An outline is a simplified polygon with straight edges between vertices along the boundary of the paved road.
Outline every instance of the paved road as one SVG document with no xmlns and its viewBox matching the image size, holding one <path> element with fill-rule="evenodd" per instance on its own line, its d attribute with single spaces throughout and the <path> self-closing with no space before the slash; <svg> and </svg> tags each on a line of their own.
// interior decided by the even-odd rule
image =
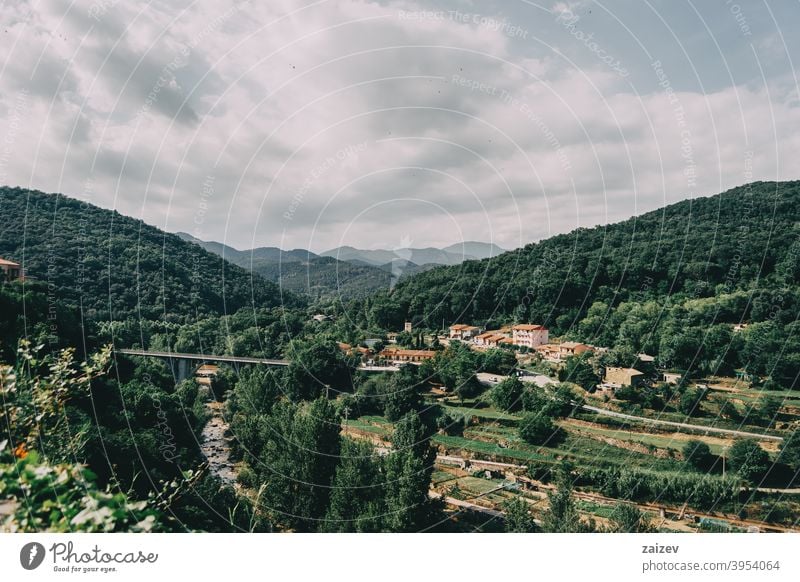
<svg viewBox="0 0 800 582">
<path fill-rule="evenodd" d="M 783 437 L 714 427 L 649 418 L 622 413 L 588 405 L 582 405 L 582 409 L 600 414 L 606 416 L 614 417 L 643 423 L 687 429 L 701 432 L 719 434 L 749 438 L 754 438 L 760 440 L 783 441 Z"/>
<path fill-rule="evenodd" d="M 534 383 L 538 386 L 543 387 L 549 384 L 557 383 L 557 381 L 544 375 L 538 374 L 540 375 L 528 375 L 518 378 L 523 382 Z M 480 382 L 486 385 L 492 386 L 508 378 L 507 376 L 482 372 L 477 374 L 476 375 Z"/>
</svg>

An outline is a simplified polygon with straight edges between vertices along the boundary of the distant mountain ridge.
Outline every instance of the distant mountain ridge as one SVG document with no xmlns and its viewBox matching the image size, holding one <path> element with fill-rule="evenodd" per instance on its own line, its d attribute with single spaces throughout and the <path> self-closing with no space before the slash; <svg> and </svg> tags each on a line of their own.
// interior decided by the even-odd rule
<svg viewBox="0 0 800 582">
<path fill-rule="evenodd" d="M 285 250 L 275 247 L 260 247 L 249 250 L 242 250 L 214 241 L 204 241 L 184 232 L 178 232 L 177 236 L 224 258 L 234 264 L 254 272 L 290 291 L 301 292 L 316 297 L 329 296 L 356 297 L 369 295 L 380 289 L 388 289 L 401 280 L 418 273 L 427 271 L 442 265 L 457 265 L 466 260 L 476 260 L 496 256 L 506 251 L 494 244 L 471 241 L 453 244 L 441 250 L 433 247 L 390 250 L 365 250 L 344 246 L 318 254 L 302 249 Z"/>
<path fill-rule="evenodd" d="M 320 253 L 321 256 L 329 256 L 343 261 L 378 266 L 385 265 L 397 259 L 401 259 L 419 266 L 432 264 L 437 265 L 457 265 L 466 260 L 478 260 L 500 255 L 506 251 L 494 244 L 474 241 L 466 241 L 462 243 L 457 243 L 441 249 L 433 247 L 419 248 L 404 248 L 393 250 L 377 249 L 373 250 L 359 249 L 349 246 L 343 246 Z"/>
</svg>

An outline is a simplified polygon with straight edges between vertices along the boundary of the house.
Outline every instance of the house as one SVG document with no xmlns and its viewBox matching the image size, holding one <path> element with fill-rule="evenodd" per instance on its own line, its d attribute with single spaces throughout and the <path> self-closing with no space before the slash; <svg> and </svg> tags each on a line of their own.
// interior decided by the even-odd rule
<svg viewBox="0 0 800 582">
<path fill-rule="evenodd" d="M 616 389 L 623 386 L 631 386 L 635 387 L 641 384 L 645 377 L 643 373 L 633 368 L 611 367 L 606 367 L 603 383 Z"/>
<path fill-rule="evenodd" d="M 473 342 L 476 346 L 489 347 L 498 347 L 505 340 L 511 339 L 507 335 L 497 330 L 490 331 L 487 331 L 478 335 L 473 338 Z"/>
<path fill-rule="evenodd" d="M 673 372 L 663 371 L 662 374 L 662 381 L 668 384 L 677 385 L 681 382 L 683 378 L 683 374 L 679 372 Z"/>
<path fill-rule="evenodd" d="M 548 343 L 549 334 L 548 329 L 540 325 L 530 324 L 517 324 L 512 327 L 512 337 L 514 346 L 527 347 L 532 349 L 540 345 Z"/>
<path fill-rule="evenodd" d="M 412 322 L 408 322 L 408 321 L 404 323 L 404 332 L 409 333 L 413 332 L 412 331 Z"/>
<path fill-rule="evenodd" d="M 433 359 L 438 352 L 431 350 L 417 350 L 390 348 L 386 348 L 378 354 L 379 358 L 396 362 L 422 363 L 423 361 Z"/>
<path fill-rule="evenodd" d="M 371 350 L 367 348 L 359 346 L 353 346 L 349 344 L 343 342 L 339 342 L 338 345 L 341 350 L 348 356 L 360 358 L 362 360 L 366 360 L 371 353 Z"/>
<path fill-rule="evenodd" d="M 535 347 L 536 353 L 540 355 L 544 360 L 552 362 L 556 362 L 560 361 L 560 348 L 559 344 L 554 344 L 546 343 Z"/>
<path fill-rule="evenodd" d="M 20 264 L 18 263 L 0 258 L 0 273 L 2 273 L 2 279 L 7 282 L 24 279 L 23 271 Z"/>
<path fill-rule="evenodd" d="M 569 341 L 571 342 L 563 342 L 558 345 L 559 353 L 559 358 L 563 359 L 567 357 L 576 356 L 592 349 L 591 346 L 582 343 Z"/>
<path fill-rule="evenodd" d="M 455 324 L 450 326 L 449 331 L 449 339 L 465 341 L 469 341 L 470 340 L 481 332 L 479 327 L 463 324 Z"/>
</svg>

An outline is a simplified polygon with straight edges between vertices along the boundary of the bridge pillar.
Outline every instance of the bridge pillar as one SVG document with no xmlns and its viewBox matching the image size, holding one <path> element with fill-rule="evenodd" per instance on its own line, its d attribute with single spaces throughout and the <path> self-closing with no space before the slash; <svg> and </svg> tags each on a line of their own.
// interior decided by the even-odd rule
<svg viewBox="0 0 800 582">
<path fill-rule="evenodd" d="M 189 361 L 185 359 L 177 359 L 177 381 L 179 383 L 188 378 L 189 374 Z"/>
</svg>

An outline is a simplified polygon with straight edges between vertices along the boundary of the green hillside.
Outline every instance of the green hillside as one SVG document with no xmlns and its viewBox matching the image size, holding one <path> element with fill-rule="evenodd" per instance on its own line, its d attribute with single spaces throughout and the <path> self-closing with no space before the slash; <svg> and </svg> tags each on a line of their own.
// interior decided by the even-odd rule
<svg viewBox="0 0 800 582">
<path fill-rule="evenodd" d="M 3 186 L 0 190 L 0 205 L 3 209 L 4 220 L 0 236 L 0 256 L 22 263 L 29 278 L 45 288 L 52 304 L 81 308 L 86 319 L 103 321 L 129 319 L 167 320 L 178 322 L 208 314 L 232 313 L 245 306 L 272 307 L 287 301 L 292 304 L 298 300 L 293 296 L 281 293 L 276 285 L 222 260 L 216 255 L 138 220 L 61 195 Z"/>
<path fill-rule="evenodd" d="M 593 228 L 582 228 L 490 259 L 435 269 L 401 282 L 391 295 L 375 297 L 365 310 L 361 305 L 355 316 L 365 313 L 369 324 L 398 328 L 409 317 L 430 328 L 439 328 L 443 322 L 467 321 L 492 324 L 509 321 L 543 323 L 552 333 L 615 348 L 629 354 L 642 350 L 658 355 L 663 367 L 694 368 L 707 372 L 740 366 L 760 375 L 775 375 L 783 385 L 796 383 L 800 365 L 800 347 L 795 323 L 800 309 L 800 229 L 800 182 L 757 182 L 710 197 L 688 200 L 615 224 Z M 731 335 L 732 323 L 754 323 L 746 333 Z"/>
</svg>

